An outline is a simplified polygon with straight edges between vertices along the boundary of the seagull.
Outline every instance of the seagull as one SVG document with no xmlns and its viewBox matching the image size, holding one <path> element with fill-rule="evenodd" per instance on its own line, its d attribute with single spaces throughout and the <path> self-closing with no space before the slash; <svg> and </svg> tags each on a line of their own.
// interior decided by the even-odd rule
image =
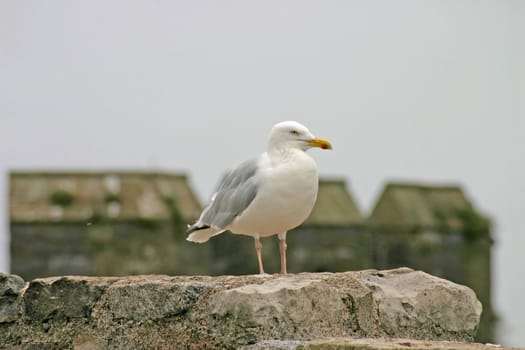
<svg viewBox="0 0 525 350">
<path fill-rule="evenodd" d="M 194 224 L 187 228 L 188 241 L 202 243 L 207 242 L 210 238 L 228 230 L 235 234 L 252 236 L 254 240 L 260 275 L 265 275 L 261 255 L 262 247 L 261 238 L 278 235 L 281 263 L 281 274 L 287 275 L 286 260 L 286 233 L 304 222 L 311 212 L 316 201 L 318 189 L 318 172 L 315 160 L 305 152 L 310 148 L 333 149 L 329 141 L 316 137 L 303 125 L 294 121 L 286 121 L 274 125 L 270 132 L 266 151 L 256 158 L 243 162 L 223 177 L 209 203 Z"/>
</svg>

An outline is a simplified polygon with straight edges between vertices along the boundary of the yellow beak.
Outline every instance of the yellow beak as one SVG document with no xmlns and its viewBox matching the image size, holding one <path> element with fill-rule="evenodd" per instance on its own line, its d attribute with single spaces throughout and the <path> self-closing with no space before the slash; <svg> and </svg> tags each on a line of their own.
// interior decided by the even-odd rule
<svg viewBox="0 0 525 350">
<path fill-rule="evenodd" d="M 322 149 L 332 149 L 332 146 L 330 142 L 326 140 L 319 138 L 315 138 L 313 139 L 305 141 L 312 147 L 318 147 Z"/>
</svg>

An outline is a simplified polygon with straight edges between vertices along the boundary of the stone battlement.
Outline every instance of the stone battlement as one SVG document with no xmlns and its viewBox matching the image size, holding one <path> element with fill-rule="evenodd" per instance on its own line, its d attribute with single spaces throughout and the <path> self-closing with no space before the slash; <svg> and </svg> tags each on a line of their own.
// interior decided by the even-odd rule
<svg viewBox="0 0 525 350">
<path fill-rule="evenodd" d="M 317 347 L 322 341 L 337 344 L 356 344 L 372 338 L 369 349 L 375 349 L 374 345 L 397 338 L 396 344 L 419 340 L 427 341 L 473 341 L 483 307 L 471 289 L 419 271 L 402 268 L 382 271 L 373 270 L 339 273 L 306 273 L 284 276 L 177 276 L 153 275 L 118 277 L 98 277 L 68 276 L 37 279 L 27 283 L 15 275 L 2 275 L 0 279 L 0 338 L 5 346 L 27 349 L 40 348 L 67 348 L 84 349 L 135 348 L 176 349 L 185 348 L 244 348 L 263 349 Z"/>
</svg>

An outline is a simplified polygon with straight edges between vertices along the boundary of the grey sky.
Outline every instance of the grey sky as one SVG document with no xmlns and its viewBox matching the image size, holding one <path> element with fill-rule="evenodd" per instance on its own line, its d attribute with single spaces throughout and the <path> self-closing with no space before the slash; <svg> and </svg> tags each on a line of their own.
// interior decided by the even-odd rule
<svg viewBox="0 0 525 350">
<path fill-rule="evenodd" d="M 318 163 L 322 176 L 345 176 L 363 209 L 369 209 L 387 179 L 396 179 L 462 183 L 475 203 L 495 220 L 496 240 L 494 267 L 495 303 L 503 319 L 501 343 L 525 346 L 525 304 L 521 302 L 525 283 L 525 225 L 523 218 L 525 191 L 525 1 L 165 1 L 0 1 L 0 170 L 3 176 L 0 188 L 1 253 L 0 270 L 7 270 L 6 218 L 7 174 L 8 169 L 87 169 L 122 168 L 160 169 L 186 172 L 204 202 L 222 171 L 264 150 L 268 131 L 275 122 L 291 119 L 305 123 L 315 135 L 331 140 L 335 149 L 331 152 L 310 151 Z"/>
</svg>

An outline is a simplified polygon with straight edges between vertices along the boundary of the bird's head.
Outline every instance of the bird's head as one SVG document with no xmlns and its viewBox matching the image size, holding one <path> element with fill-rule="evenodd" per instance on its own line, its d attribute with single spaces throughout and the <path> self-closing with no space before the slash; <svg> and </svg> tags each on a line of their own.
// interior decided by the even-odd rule
<svg viewBox="0 0 525 350">
<path fill-rule="evenodd" d="M 294 121 L 286 121 L 274 125 L 270 133 L 268 144 L 270 149 L 274 149 L 293 148 L 300 149 L 305 151 L 310 148 L 315 147 L 323 149 L 332 149 L 332 144 L 328 141 L 320 138 L 316 138 L 304 125 Z"/>
</svg>

